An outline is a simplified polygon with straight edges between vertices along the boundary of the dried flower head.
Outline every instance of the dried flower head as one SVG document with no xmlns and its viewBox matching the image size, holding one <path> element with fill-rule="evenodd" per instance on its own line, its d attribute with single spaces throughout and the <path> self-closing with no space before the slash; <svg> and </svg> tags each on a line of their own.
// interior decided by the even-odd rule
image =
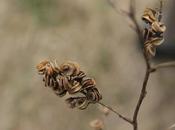
<svg viewBox="0 0 175 130">
<path fill-rule="evenodd" d="M 104 125 L 103 121 L 99 120 L 101 119 L 97 119 L 95 120 L 94 120 L 90 122 L 90 126 L 96 130 L 103 130 L 104 129 Z"/>
<path fill-rule="evenodd" d="M 144 49 L 146 54 L 149 58 L 155 56 L 156 52 L 156 47 L 162 44 L 164 40 L 163 34 L 166 30 L 166 26 L 161 22 L 160 22 L 162 14 L 161 15 L 162 3 L 160 9 L 160 11 L 159 12 L 150 8 L 147 8 L 144 12 L 143 17 L 142 15 L 142 19 L 147 25 L 148 23 L 148 27 L 144 29 L 143 37 L 144 39 Z"/>
<path fill-rule="evenodd" d="M 56 94 L 61 97 L 67 94 L 74 95 L 78 93 L 84 95 L 81 97 L 71 97 L 67 99 L 66 100 L 66 101 L 72 109 L 73 108 L 78 108 L 82 110 L 88 107 L 88 105 L 92 103 L 96 103 L 100 100 L 102 99 L 102 95 L 101 95 L 96 87 L 96 83 L 94 79 L 92 78 L 87 77 L 85 73 L 81 69 L 80 71 L 80 67 L 77 63 L 73 62 L 66 62 L 58 66 L 56 62 L 55 63 L 45 60 L 38 64 L 36 68 L 37 68 L 39 74 L 42 75 L 43 75 L 43 80 L 45 84 L 46 88 L 47 86 L 51 87 Z"/>
</svg>

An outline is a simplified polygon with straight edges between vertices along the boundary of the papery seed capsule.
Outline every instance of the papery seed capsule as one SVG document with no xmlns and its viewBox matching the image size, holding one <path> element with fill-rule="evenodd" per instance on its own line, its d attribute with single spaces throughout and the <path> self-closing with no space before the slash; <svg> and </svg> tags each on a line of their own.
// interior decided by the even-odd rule
<svg viewBox="0 0 175 130">
<path fill-rule="evenodd" d="M 166 31 L 166 27 L 163 23 L 155 21 L 156 22 L 153 22 L 151 26 L 152 30 L 156 33 L 162 33 Z"/>
<path fill-rule="evenodd" d="M 97 88 L 93 88 L 87 91 L 87 99 L 93 102 L 97 102 L 102 99 L 102 97 L 100 93 L 98 92 Z"/>
<path fill-rule="evenodd" d="M 146 8 L 146 11 L 145 9 L 144 13 L 142 17 L 142 20 L 146 21 L 145 22 L 150 24 L 154 22 L 155 20 L 156 22 L 156 16 L 155 18 L 156 12 L 156 11 L 150 8 Z"/>
<path fill-rule="evenodd" d="M 87 100 L 86 101 L 86 97 L 71 97 L 67 99 L 66 100 L 67 104 L 71 107 L 69 108 L 75 108 L 76 107 L 82 110 L 87 108 L 88 104 L 89 104 Z"/>
<path fill-rule="evenodd" d="M 79 100 L 78 103 L 78 108 L 81 110 L 83 110 L 87 108 L 89 104 L 89 101 L 85 99 L 81 100 Z"/>
<path fill-rule="evenodd" d="M 58 82 L 58 88 L 56 92 L 56 94 L 60 96 L 60 97 L 64 96 L 67 92 L 67 90 L 65 86 L 65 81 L 64 77 L 60 77 L 58 80 L 57 78 Z"/>
<path fill-rule="evenodd" d="M 74 82 L 68 87 L 68 90 L 69 94 L 73 94 L 77 93 L 81 91 L 82 87 L 80 83 L 76 81 L 72 81 Z"/>
<path fill-rule="evenodd" d="M 150 42 L 147 42 L 144 47 L 145 47 L 145 49 L 147 56 L 151 57 L 155 56 L 156 52 L 156 49 L 154 45 L 149 43 Z"/>
<path fill-rule="evenodd" d="M 80 69 L 79 65 L 73 62 L 66 62 L 60 66 L 60 68 L 59 69 L 56 63 L 55 64 L 51 62 L 47 61 L 42 61 L 37 67 L 39 74 L 43 75 L 43 80 L 45 84 L 45 86 L 47 86 L 51 87 L 56 94 L 61 97 L 65 95 L 66 95 L 67 92 L 72 95 L 78 93 L 82 94 L 85 96 L 83 97 L 72 97 L 67 99 L 66 101 L 70 106 L 72 108 L 76 107 L 77 108 L 82 110 L 87 108 L 90 103 L 94 103 L 98 102 L 101 98 L 101 94 L 99 93 L 97 88 L 95 88 L 96 84 L 94 79 L 86 77 L 86 74 L 82 71 Z"/>
<path fill-rule="evenodd" d="M 83 79 L 81 85 L 82 83 L 82 87 L 85 89 L 93 87 L 97 86 L 96 85 L 96 83 L 94 79 L 90 78 L 86 77 L 88 78 Z"/>
<path fill-rule="evenodd" d="M 65 75 L 66 76 L 72 76 L 76 75 L 80 72 L 80 68 L 78 64 L 73 62 L 67 62 L 63 63 L 61 66 L 60 64 L 60 69 L 61 73 Z"/>
<path fill-rule="evenodd" d="M 43 74 L 46 68 L 46 65 L 50 62 L 46 60 L 41 62 L 36 66 L 36 67 L 39 73 L 39 74 Z"/>
<path fill-rule="evenodd" d="M 79 82 L 81 82 L 82 81 L 85 76 L 86 78 L 86 74 L 82 71 L 81 71 L 76 75 L 71 77 L 71 80 L 75 80 Z"/>
<path fill-rule="evenodd" d="M 75 108 L 76 106 L 76 102 L 75 98 L 71 97 L 69 98 L 68 98 L 65 100 L 67 104 L 68 104 L 70 108 Z"/>
<path fill-rule="evenodd" d="M 159 46 L 160 45 L 164 42 L 164 38 L 162 37 L 154 37 L 156 38 L 152 38 L 149 40 L 149 44 L 151 44 L 155 46 Z"/>
</svg>

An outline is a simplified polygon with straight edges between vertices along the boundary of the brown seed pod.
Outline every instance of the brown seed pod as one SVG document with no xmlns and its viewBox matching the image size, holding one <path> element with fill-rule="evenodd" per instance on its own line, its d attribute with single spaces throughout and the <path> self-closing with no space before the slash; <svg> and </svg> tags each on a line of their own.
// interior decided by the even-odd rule
<svg viewBox="0 0 175 130">
<path fill-rule="evenodd" d="M 149 40 L 149 44 L 151 44 L 155 46 L 159 46 L 160 45 L 164 42 L 164 38 L 162 37 L 154 37 L 156 38 L 151 38 L 151 40 Z"/>
<path fill-rule="evenodd" d="M 69 85 L 69 83 L 66 77 L 61 77 L 63 76 L 60 77 L 57 79 L 58 85 L 55 89 L 56 89 L 55 92 L 55 93 L 61 97 L 65 95 L 67 93 L 67 89 Z"/>
<path fill-rule="evenodd" d="M 156 50 L 155 46 L 148 41 L 149 42 L 146 42 L 144 46 L 146 53 L 148 57 L 152 57 L 155 56 L 156 52 Z"/>
<path fill-rule="evenodd" d="M 83 110 L 87 108 L 89 104 L 89 103 L 86 99 L 86 97 L 71 97 L 67 99 L 66 100 L 67 104 L 71 107 L 69 108 L 76 108 L 74 107 L 81 109 L 79 110 Z"/>
<path fill-rule="evenodd" d="M 146 8 L 146 11 L 145 9 L 144 13 L 142 17 L 142 21 L 143 20 L 147 23 L 152 24 L 155 20 L 156 22 L 156 13 L 158 13 L 154 10 L 150 8 Z"/>
<path fill-rule="evenodd" d="M 66 62 L 60 65 L 60 71 L 63 75 L 68 76 L 74 76 L 78 74 L 79 74 L 80 70 L 80 68 L 78 64 L 74 62 Z"/>
<path fill-rule="evenodd" d="M 36 67 L 38 71 L 39 74 L 44 75 L 46 73 L 49 75 L 56 75 L 57 76 L 59 72 L 59 69 L 56 65 L 56 61 L 54 65 L 53 63 L 46 60 L 44 61 L 40 62 Z"/>
<path fill-rule="evenodd" d="M 156 22 L 153 22 L 151 26 L 152 30 L 156 33 L 162 33 L 166 31 L 166 27 L 163 23 L 155 21 Z"/>
<path fill-rule="evenodd" d="M 38 71 L 38 72 L 40 75 L 44 75 L 43 80 L 45 82 L 45 86 L 50 86 L 50 87 L 55 85 L 56 83 L 56 77 L 58 76 L 59 70 L 57 66 L 50 62 L 46 60 L 41 62 L 36 66 L 36 67 Z"/>
<path fill-rule="evenodd" d="M 87 90 L 87 94 L 86 97 L 87 95 L 87 100 L 92 101 L 90 102 L 95 103 L 102 99 L 102 97 L 97 88 L 94 88 Z"/>
<path fill-rule="evenodd" d="M 84 97 L 71 97 L 66 100 L 66 101 L 70 106 L 71 108 L 75 108 L 75 107 L 82 110 L 87 108 L 90 103 L 95 103 L 99 101 L 102 97 L 98 90 L 95 86 L 96 86 L 96 83 L 94 79 L 87 77 L 86 76 L 85 72 L 81 71 L 79 66 L 77 63 L 71 62 L 66 62 L 60 65 L 58 69 L 58 67 L 56 63 L 54 65 L 52 62 L 48 61 L 44 61 L 37 65 L 37 69 L 39 73 L 39 74 L 43 75 L 43 80 L 45 84 L 45 86 L 47 86 L 51 87 L 56 94 L 61 97 L 67 94 L 73 95 L 79 93 L 84 95 Z"/>
<path fill-rule="evenodd" d="M 72 85 L 69 85 L 68 90 L 69 94 L 73 94 L 77 93 L 81 91 L 82 87 L 80 83 L 76 81 L 74 81 L 70 84 Z"/>
<path fill-rule="evenodd" d="M 81 82 L 84 77 L 86 77 L 86 76 L 85 72 L 84 72 L 80 70 L 80 72 L 76 75 L 71 77 L 71 80 L 75 80 L 79 82 Z"/>
<path fill-rule="evenodd" d="M 94 79 L 86 77 L 86 78 L 83 79 L 81 83 L 84 90 L 85 89 L 91 88 L 96 86 L 96 83 Z"/>
<path fill-rule="evenodd" d="M 49 64 L 49 61 L 45 60 L 41 62 L 36 66 L 36 67 L 38 71 L 39 74 L 43 75 L 45 73 L 47 64 Z"/>
</svg>

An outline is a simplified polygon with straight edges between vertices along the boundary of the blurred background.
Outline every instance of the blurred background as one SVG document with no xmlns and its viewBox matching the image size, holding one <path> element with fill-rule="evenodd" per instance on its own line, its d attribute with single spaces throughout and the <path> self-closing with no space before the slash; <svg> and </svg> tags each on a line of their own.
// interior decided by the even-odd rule
<svg viewBox="0 0 175 130">
<path fill-rule="evenodd" d="M 133 128 L 111 113 L 107 118 L 99 110 L 99 105 L 90 105 L 87 110 L 82 111 L 68 108 L 63 98 L 57 97 L 49 88 L 45 88 L 35 69 L 36 64 L 45 59 L 57 60 L 59 64 L 67 60 L 77 61 L 88 74 L 96 79 L 97 85 L 103 96 L 103 102 L 111 106 L 126 115 L 132 116 L 140 91 L 145 71 L 145 63 L 137 39 L 137 35 L 128 25 L 128 19 L 116 12 L 109 4 L 106 0 L 0 0 L 0 90 L 0 130 L 92 130 L 88 123 L 98 118 L 104 121 L 105 126 L 105 130 L 128 130 Z M 168 127 L 175 123 L 175 79 L 175 69 L 171 68 L 162 69 L 151 75 L 148 85 L 148 93 L 141 108 L 139 119 L 139 128 L 142 130 L 167 130 Z M 175 60 L 175 36 L 174 38 L 175 28 L 174 24 L 175 18 L 174 10 L 175 6 L 175 0 L 166 0 L 164 7 L 163 20 L 167 27 L 164 44 L 159 47 L 157 51 L 157 55 L 152 62 L 158 63 L 171 60 Z M 137 19 L 140 25 L 144 25 L 140 19 L 143 12 L 146 7 L 159 7 L 159 0 L 136 0 Z M 114 2 L 118 8 L 128 10 L 129 0 L 114 0 Z"/>
</svg>

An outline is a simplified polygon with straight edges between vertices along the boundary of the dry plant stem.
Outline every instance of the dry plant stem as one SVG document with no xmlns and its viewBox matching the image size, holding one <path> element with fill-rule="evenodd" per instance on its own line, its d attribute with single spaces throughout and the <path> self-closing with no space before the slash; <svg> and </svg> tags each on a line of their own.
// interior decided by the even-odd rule
<svg viewBox="0 0 175 130">
<path fill-rule="evenodd" d="M 102 106 L 103 106 L 107 108 L 118 116 L 120 117 L 118 118 L 120 118 L 127 122 L 131 124 L 133 124 L 133 121 L 130 119 L 124 116 L 115 110 L 111 107 L 104 104 L 100 102 L 97 103 L 100 104 Z"/>
<path fill-rule="evenodd" d="M 151 75 L 150 67 L 147 66 L 147 67 L 144 79 L 141 91 L 138 102 L 137 103 L 134 113 L 133 118 L 133 130 L 138 130 L 138 121 L 137 120 L 140 108 L 145 97 L 147 92 L 146 91 L 147 84 L 149 79 L 150 73 Z"/>
<path fill-rule="evenodd" d="M 167 62 L 158 64 L 153 67 L 152 68 L 154 72 L 157 70 L 162 68 L 175 67 L 175 61 L 171 61 L 173 62 Z"/>
<path fill-rule="evenodd" d="M 144 49 L 143 53 L 146 64 L 146 71 L 142 86 L 141 92 L 136 106 L 134 111 L 133 120 L 133 130 L 138 130 L 138 117 L 139 111 L 140 109 L 142 104 L 147 92 L 146 91 L 147 84 L 149 79 L 149 77 L 151 73 L 151 67 L 149 58 L 146 54 Z M 138 36 L 139 40 L 139 41 L 142 45 L 144 42 L 141 29 L 140 28 L 135 16 L 136 16 L 135 13 L 134 8 L 135 10 L 135 4 L 133 3 L 136 3 L 132 1 L 134 0 L 132 0 L 130 6 L 131 6 L 130 9 L 131 7 L 130 12 L 131 10 L 130 14 L 132 15 L 129 15 L 131 20 L 132 20 L 135 26 L 135 30 Z"/>
</svg>

